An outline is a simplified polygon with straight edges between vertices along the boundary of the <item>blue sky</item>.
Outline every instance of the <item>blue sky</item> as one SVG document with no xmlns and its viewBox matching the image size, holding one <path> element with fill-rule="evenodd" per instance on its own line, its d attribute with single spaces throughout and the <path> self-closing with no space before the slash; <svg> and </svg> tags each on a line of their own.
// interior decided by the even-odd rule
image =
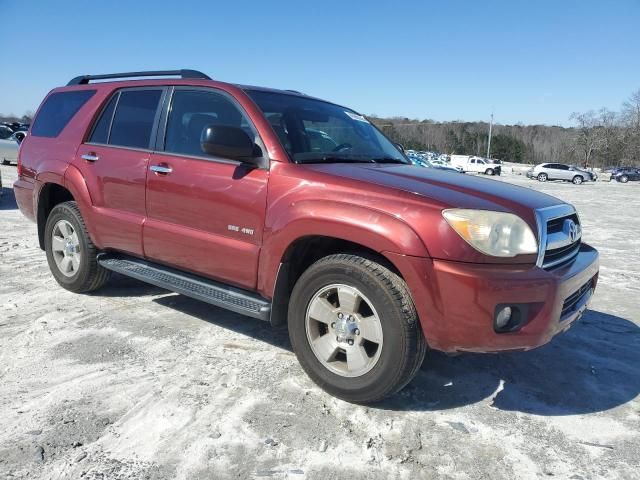
<svg viewBox="0 0 640 480">
<path fill-rule="evenodd" d="M 487 119 L 493 109 L 498 123 L 539 123 L 568 125 L 570 113 L 603 107 L 615 109 L 634 91 L 640 88 L 640 0 L 594 1 L 470 1 L 332 1 L 190 1 L 70 2 L 0 0 L 0 25 L 4 42 L 0 73 L 0 112 L 20 114 L 35 109 L 46 92 L 79 74 L 152 69 L 195 68 L 224 81 L 294 89 L 352 107 L 365 114 L 469 121 Z"/>
</svg>

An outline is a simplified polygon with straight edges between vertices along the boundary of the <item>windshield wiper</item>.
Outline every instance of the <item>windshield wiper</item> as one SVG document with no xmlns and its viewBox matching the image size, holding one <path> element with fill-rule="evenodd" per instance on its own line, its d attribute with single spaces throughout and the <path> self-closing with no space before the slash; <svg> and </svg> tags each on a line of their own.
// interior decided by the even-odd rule
<svg viewBox="0 0 640 480">
<path fill-rule="evenodd" d="M 410 164 L 402 159 L 398 159 L 393 157 L 376 157 L 371 159 L 373 162 L 378 163 L 385 163 L 404 164 Z"/>
<path fill-rule="evenodd" d="M 374 160 L 370 158 L 355 158 L 351 157 L 331 156 L 322 156 L 324 157 L 307 158 L 295 159 L 296 163 L 302 164 L 311 163 L 374 163 Z"/>
</svg>

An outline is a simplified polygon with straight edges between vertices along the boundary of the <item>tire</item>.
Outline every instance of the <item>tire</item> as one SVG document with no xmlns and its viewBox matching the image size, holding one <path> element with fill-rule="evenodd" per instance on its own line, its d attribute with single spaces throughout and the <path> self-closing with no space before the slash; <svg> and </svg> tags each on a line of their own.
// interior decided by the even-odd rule
<svg viewBox="0 0 640 480">
<path fill-rule="evenodd" d="M 622 183 L 627 183 L 629 180 L 628 176 L 624 175 L 620 177 L 619 180 Z"/>
<path fill-rule="evenodd" d="M 542 182 L 546 182 L 548 179 L 548 175 L 545 173 L 539 173 L 537 177 L 538 181 Z"/>
<path fill-rule="evenodd" d="M 485 171 L 486 176 L 487 175 L 492 176 L 494 175 L 494 170 L 490 168 Z"/>
<path fill-rule="evenodd" d="M 56 205 L 49 214 L 45 227 L 44 240 L 48 264 L 55 279 L 62 287 L 72 292 L 81 293 L 93 291 L 104 285 L 110 277 L 110 271 L 103 268 L 97 262 L 96 257 L 99 252 L 91 240 L 76 202 L 68 201 Z M 59 250 L 61 240 L 65 247 L 65 252 L 61 254 Z M 63 265 L 71 265 L 67 271 L 63 273 Z M 67 226 L 71 227 L 72 234 L 66 235 L 69 231 Z M 76 252 L 72 253 L 67 252 L 67 247 Z M 69 257 L 77 261 L 65 261 Z"/>
<path fill-rule="evenodd" d="M 573 177 L 572 182 L 573 184 L 578 185 L 582 184 L 584 180 L 583 176 L 577 175 Z"/>
<path fill-rule="evenodd" d="M 289 305 L 288 324 L 290 339 L 295 353 L 303 369 L 316 384 L 329 393 L 348 402 L 369 403 L 378 401 L 398 391 L 411 381 L 423 361 L 427 347 L 413 302 L 405 282 L 388 268 L 370 259 L 350 254 L 335 254 L 320 259 L 305 271 L 294 286 Z M 357 325 L 364 331 L 354 330 L 355 344 L 346 345 L 346 341 L 337 342 L 339 310 L 349 310 L 332 289 L 336 287 L 362 294 L 360 307 L 354 309 Z M 332 344 L 335 337 L 337 347 L 333 362 L 322 362 L 312 346 L 319 338 L 328 339 Z M 318 299 L 327 301 L 329 306 L 336 309 L 323 311 L 330 318 L 326 323 L 312 320 L 311 307 Z M 361 351 L 365 349 L 368 368 L 349 370 L 348 352 Z M 380 339 L 378 343 L 366 341 L 373 330 L 366 328 L 368 319 L 378 317 L 376 334 Z M 324 326 L 326 334 L 319 333 L 313 341 L 312 325 L 315 321 L 319 330 Z M 329 302 L 333 297 L 334 303 Z"/>
</svg>

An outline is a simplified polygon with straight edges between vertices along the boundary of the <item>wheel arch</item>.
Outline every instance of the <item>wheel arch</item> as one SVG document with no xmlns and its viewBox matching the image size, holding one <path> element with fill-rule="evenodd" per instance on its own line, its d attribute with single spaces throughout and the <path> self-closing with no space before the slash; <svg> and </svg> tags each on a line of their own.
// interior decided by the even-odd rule
<svg viewBox="0 0 640 480">
<path fill-rule="evenodd" d="M 340 253 L 354 254 L 378 262 L 402 278 L 402 273 L 392 260 L 383 253 L 368 246 L 345 239 L 322 235 L 304 235 L 290 243 L 282 255 L 275 276 L 273 288 L 272 303 L 271 324 L 275 326 L 287 324 L 287 314 L 290 297 L 295 284 L 304 271 L 317 261 L 327 256 Z"/>
<path fill-rule="evenodd" d="M 37 228 L 39 245 L 42 250 L 45 250 L 44 234 L 46 223 L 50 213 L 56 205 L 68 201 L 75 201 L 73 194 L 64 186 L 59 183 L 53 182 L 48 182 L 43 184 L 39 191 L 38 195 L 36 216 L 37 222 Z"/>
</svg>

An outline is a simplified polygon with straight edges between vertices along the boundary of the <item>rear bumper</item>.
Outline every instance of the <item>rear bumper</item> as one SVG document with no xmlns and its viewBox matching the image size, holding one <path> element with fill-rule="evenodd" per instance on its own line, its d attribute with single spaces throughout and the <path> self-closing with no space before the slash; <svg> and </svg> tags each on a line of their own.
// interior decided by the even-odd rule
<svg viewBox="0 0 640 480">
<path fill-rule="evenodd" d="M 21 212 L 32 221 L 36 222 L 36 217 L 34 209 L 34 192 L 35 184 L 21 179 L 19 179 L 14 182 L 13 188 L 16 202 Z"/>
<path fill-rule="evenodd" d="M 493 352 L 515 350 L 528 350 L 545 344 L 558 334 L 568 329 L 585 311 L 596 286 L 599 266 L 598 252 L 584 243 L 579 253 L 569 264 L 549 271 L 537 267 L 470 264 L 437 260 L 418 259 L 405 257 L 411 270 L 405 277 L 413 296 L 427 342 L 431 348 L 448 352 L 464 351 L 475 352 Z M 494 329 L 494 317 L 497 305 L 527 304 L 527 313 L 524 325 L 517 331 L 506 333 L 497 333 Z"/>
</svg>

